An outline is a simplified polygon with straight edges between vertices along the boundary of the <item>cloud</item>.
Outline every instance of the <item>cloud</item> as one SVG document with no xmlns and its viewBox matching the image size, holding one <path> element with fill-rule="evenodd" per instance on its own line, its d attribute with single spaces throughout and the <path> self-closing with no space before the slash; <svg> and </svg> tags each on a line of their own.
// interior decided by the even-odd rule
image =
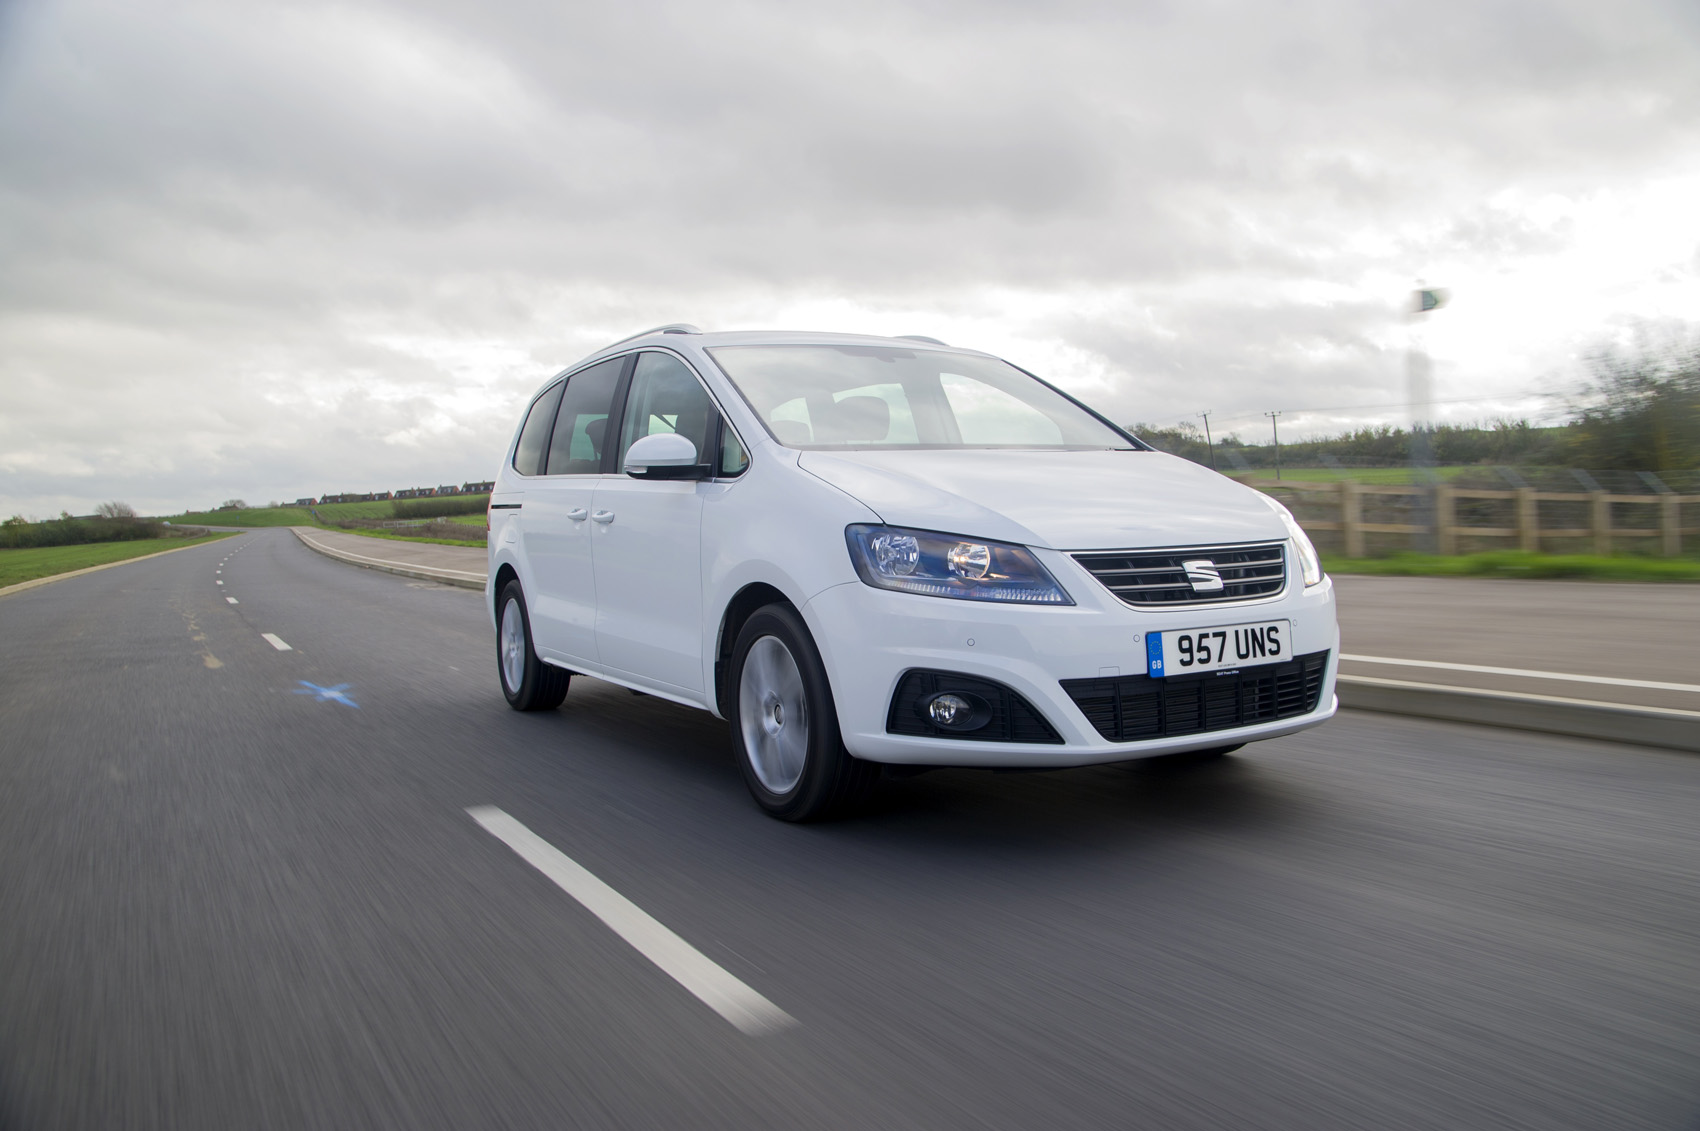
<svg viewBox="0 0 1700 1131">
<path fill-rule="evenodd" d="M 807 310 L 844 319 L 835 329 L 958 330 L 1081 389 L 1119 417 L 1306 404 L 1386 403 L 1398 399 L 1399 297 L 1422 274 L 1454 284 L 1463 336 L 1437 342 L 1441 383 L 1517 396 L 1615 315 L 1667 315 L 1697 292 L 1700 230 L 1677 202 L 1700 175 L 1700 16 L 1688 2 L 1467 4 L 969 3 L 302 4 L 59 0 L 12 6 L 0 42 L 0 509 L 48 513 L 123 494 L 145 509 L 487 475 L 527 390 L 599 343 L 662 320 L 746 327 Z M 1659 261 L 1658 240 L 1608 240 L 1601 216 L 1639 213 L 1678 249 Z M 1505 280 L 1564 279 L 1577 304 L 1548 315 Z"/>
</svg>

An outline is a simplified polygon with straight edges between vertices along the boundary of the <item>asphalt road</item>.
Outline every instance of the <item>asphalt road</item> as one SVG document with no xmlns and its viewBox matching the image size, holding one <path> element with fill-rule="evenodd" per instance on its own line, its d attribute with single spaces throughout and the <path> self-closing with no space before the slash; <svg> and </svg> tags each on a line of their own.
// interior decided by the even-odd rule
<svg viewBox="0 0 1700 1131">
<path fill-rule="evenodd" d="M 1258 746 L 1201 773 L 1168 775 L 1110 767 L 1050 774 L 941 772 L 886 785 L 862 819 L 800 829 L 763 818 L 743 793 L 721 724 L 704 715 L 587 680 L 544 717 L 508 712 L 495 683 L 492 636 L 478 594 L 353 568 L 318 556 L 278 529 L 86 576 L 0 599 L 0 1127 L 1223 1128 L 1700 1128 L 1700 760 L 1688 755 L 1368 715 Z M 727 1023 L 467 815 L 497 805 L 796 1020 L 794 1028 L 751 1038 Z"/>
<path fill-rule="evenodd" d="M 1622 680 L 1691 685 L 1689 690 L 1531 678 L 1479 672 L 1347 661 L 1344 670 L 1354 674 L 1598 700 L 1631 705 L 1700 710 L 1700 646 L 1700 587 L 1678 583 L 1617 583 L 1428 577 L 1341 576 L 1334 579 L 1340 613 L 1343 653 L 1410 660 L 1579 674 Z"/>
</svg>

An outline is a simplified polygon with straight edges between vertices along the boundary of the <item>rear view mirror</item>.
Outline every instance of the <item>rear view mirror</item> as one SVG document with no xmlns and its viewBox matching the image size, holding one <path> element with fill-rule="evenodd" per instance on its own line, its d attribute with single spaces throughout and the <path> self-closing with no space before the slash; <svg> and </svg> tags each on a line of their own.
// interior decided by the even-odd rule
<svg viewBox="0 0 1700 1131">
<path fill-rule="evenodd" d="M 662 479 L 666 478 L 679 479 L 701 478 L 705 469 L 698 464 L 698 455 L 695 444 L 686 437 L 673 433 L 655 433 L 637 439 L 626 452 L 622 469 L 626 474 L 640 478 Z"/>
</svg>

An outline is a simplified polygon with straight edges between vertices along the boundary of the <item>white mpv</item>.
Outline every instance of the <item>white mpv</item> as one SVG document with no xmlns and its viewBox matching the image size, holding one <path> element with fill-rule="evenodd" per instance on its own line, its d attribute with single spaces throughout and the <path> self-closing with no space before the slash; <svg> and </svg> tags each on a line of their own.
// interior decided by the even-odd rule
<svg viewBox="0 0 1700 1131">
<path fill-rule="evenodd" d="M 1196 464 L 1155 451 L 1058 389 L 999 358 L 926 339 L 778 332 L 707 333 L 671 325 L 613 344 L 549 381 L 527 406 L 491 495 L 487 588 L 505 697 L 519 711 L 556 708 L 576 671 L 724 717 L 748 788 L 766 812 L 791 821 L 816 817 L 860 798 L 887 767 L 1062 768 L 1167 755 L 1208 756 L 1319 724 L 1334 714 L 1338 637 L 1332 587 L 1307 537 L 1281 504 Z"/>
</svg>

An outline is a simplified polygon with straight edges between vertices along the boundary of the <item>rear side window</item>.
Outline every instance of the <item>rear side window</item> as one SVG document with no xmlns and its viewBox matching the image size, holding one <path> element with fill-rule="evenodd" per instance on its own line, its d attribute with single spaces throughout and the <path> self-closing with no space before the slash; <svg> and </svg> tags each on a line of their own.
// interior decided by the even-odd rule
<svg viewBox="0 0 1700 1131">
<path fill-rule="evenodd" d="M 622 462 L 626 451 L 637 438 L 656 433 L 671 432 L 685 436 L 695 445 L 700 463 L 708 463 L 719 415 L 717 408 L 693 372 L 672 354 L 646 352 L 639 355 L 631 384 L 623 426 L 619 454 Z"/>
<path fill-rule="evenodd" d="M 601 471 L 609 418 L 615 391 L 626 358 L 620 357 L 600 363 L 571 376 L 555 422 L 547 460 L 547 474 L 593 474 Z"/>
<path fill-rule="evenodd" d="M 544 448 L 561 400 L 564 385 L 558 384 L 552 386 L 534 402 L 523 426 L 513 460 L 514 469 L 524 475 L 540 475 Z"/>
</svg>

